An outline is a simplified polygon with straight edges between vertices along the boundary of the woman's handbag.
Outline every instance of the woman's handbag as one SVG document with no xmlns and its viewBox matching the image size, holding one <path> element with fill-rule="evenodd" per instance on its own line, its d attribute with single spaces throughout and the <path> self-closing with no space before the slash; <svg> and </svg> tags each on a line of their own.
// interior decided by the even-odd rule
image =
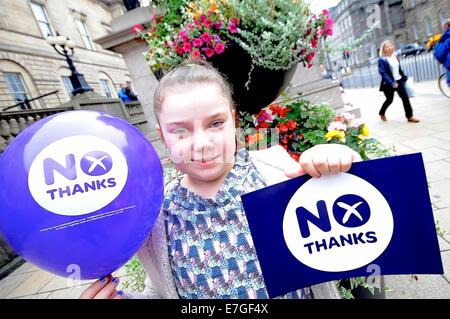
<svg viewBox="0 0 450 319">
<path fill-rule="evenodd" d="M 409 77 L 405 83 L 405 89 L 409 98 L 411 98 L 416 97 L 416 93 L 414 87 L 414 81 L 412 77 Z"/>
</svg>

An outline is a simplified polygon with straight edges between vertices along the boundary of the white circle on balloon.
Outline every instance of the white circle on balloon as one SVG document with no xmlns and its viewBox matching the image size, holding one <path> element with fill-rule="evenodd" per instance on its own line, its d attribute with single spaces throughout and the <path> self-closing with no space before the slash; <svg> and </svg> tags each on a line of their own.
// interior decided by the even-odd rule
<svg viewBox="0 0 450 319">
<path fill-rule="evenodd" d="M 68 216 L 78 216 L 94 212 L 104 207 L 116 199 L 123 189 L 126 183 L 128 175 L 128 165 L 125 157 L 119 149 L 112 143 L 102 138 L 88 135 L 77 135 L 57 140 L 44 148 L 31 163 L 28 176 L 28 186 L 32 196 L 37 203 L 46 210 L 56 214 Z"/>
</svg>

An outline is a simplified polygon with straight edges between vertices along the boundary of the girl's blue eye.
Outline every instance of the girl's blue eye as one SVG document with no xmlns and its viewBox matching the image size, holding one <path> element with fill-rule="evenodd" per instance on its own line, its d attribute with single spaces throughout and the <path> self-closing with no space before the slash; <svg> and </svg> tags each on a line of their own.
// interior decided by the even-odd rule
<svg viewBox="0 0 450 319">
<path fill-rule="evenodd" d="M 216 128 L 221 126 L 224 122 L 222 121 L 217 121 L 213 122 L 210 126 L 211 127 Z"/>
<path fill-rule="evenodd" d="M 175 129 L 177 130 L 173 131 L 173 134 L 180 135 L 186 135 L 188 133 L 187 129 Z"/>
</svg>

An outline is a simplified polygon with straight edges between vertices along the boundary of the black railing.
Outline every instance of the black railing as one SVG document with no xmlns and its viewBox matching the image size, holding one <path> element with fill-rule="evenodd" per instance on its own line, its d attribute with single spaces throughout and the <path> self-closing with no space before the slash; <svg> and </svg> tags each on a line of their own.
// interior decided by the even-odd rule
<svg viewBox="0 0 450 319">
<path fill-rule="evenodd" d="M 55 94 L 58 100 L 58 104 L 61 104 L 61 102 L 58 95 L 59 90 L 55 90 L 55 91 L 50 92 L 31 99 L 26 99 L 17 103 L 16 104 L 2 109 L 1 111 L 6 111 L 13 108 L 18 107 L 22 110 L 28 110 L 32 109 L 30 102 L 39 101 L 39 102 L 42 108 L 42 105 L 41 99 L 42 99 L 48 96 Z"/>
</svg>

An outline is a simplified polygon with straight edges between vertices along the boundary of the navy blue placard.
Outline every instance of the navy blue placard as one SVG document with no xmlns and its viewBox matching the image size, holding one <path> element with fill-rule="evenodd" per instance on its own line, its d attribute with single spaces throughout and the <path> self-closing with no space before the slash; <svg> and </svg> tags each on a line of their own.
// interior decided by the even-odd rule
<svg viewBox="0 0 450 319">
<path fill-rule="evenodd" d="M 350 179 L 327 192 L 302 192 L 299 188 L 305 188 L 307 182 L 316 182 L 309 177 L 303 176 L 241 196 L 268 293 L 271 298 L 312 285 L 333 280 L 362 276 L 369 276 L 367 265 L 377 265 L 381 274 L 442 274 L 443 270 L 422 155 L 419 153 L 354 163 L 348 173 L 339 175 Z M 320 240 L 302 248 L 309 261 L 317 255 L 338 252 L 322 266 L 328 270 L 312 268 L 301 261 L 292 254 L 292 239 L 288 245 L 283 232 L 283 222 L 288 207 L 293 207 L 291 199 L 295 196 L 302 201 L 316 198 L 318 203 L 315 209 L 309 209 L 310 212 L 326 221 L 325 214 L 328 208 L 330 222 L 319 223 L 317 227 L 310 222 L 315 218 L 303 208 L 298 208 L 290 215 L 301 219 L 305 216 L 311 220 L 299 227 L 302 240 L 308 240 L 307 235 L 311 233 L 329 235 L 335 228 L 348 229 L 350 244 L 337 235 L 335 239 L 325 240 L 329 250 L 320 245 Z M 336 264 L 346 268 L 346 256 L 339 256 L 339 250 L 361 248 L 361 258 L 366 258 L 365 251 L 370 256 L 373 247 L 379 244 L 386 240 L 386 248 L 382 249 L 376 258 L 363 265 L 343 271 L 329 270 Z M 385 200 L 385 206 L 376 206 L 384 200 L 371 200 L 371 210 L 364 199 L 358 195 L 344 195 L 361 193 L 365 183 L 374 187 Z M 374 226 L 375 232 L 366 227 L 372 219 L 380 219 L 379 215 L 387 216 L 386 207 L 390 208 L 392 226 L 387 221 L 381 228 L 379 222 Z M 354 215 L 344 216 L 351 206 L 356 207 Z M 360 224 L 367 222 L 364 232 L 359 232 Z M 392 228 L 390 240 L 382 237 L 389 232 Z M 343 195 L 341 189 L 346 189 Z M 334 200 L 334 206 L 330 200 Z M 357 180 L 353 183 L 352 178 Z"/>
</svg>

